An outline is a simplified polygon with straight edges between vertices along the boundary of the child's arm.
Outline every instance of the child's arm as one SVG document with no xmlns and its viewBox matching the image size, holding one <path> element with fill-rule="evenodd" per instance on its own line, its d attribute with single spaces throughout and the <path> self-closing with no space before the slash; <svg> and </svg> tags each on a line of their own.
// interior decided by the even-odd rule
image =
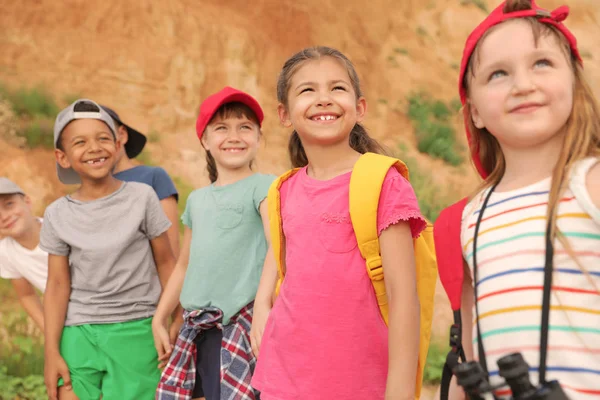
<svg viewBox="0 0 600 400">
<path fill-rule="evenodd" d="M 465 261 L 463 264 L 463 279 L 461 303 L 461 315 L 462 345 L 465 353 L 466 361 L 474 360 L 472 343 L 473 319 L 474 293 L 473 284 L 469 267 Z M 458 385 L 456 381 L 456 377 L 453 377 L 449 389 L 449 400 L 462 400 L 466 398 L 464 391 Z"/>
<path fill-rule="evenodd" d="M 157 271 L 163 293 L 166 287 L 175 265 L 176 261 L 173 248 L 172 248 L 168 232 L 168 230 L 178 223 L 173 224 L 163 209 L 160 201 L 155 191 L 146 186 L 147 192 L 145 218 L 143 226 L 143 230 L 149 239 Z M 181 308 L 173 309 L 172 338 L 173 343 L 174 342 L 182 322 L 182 312 Z"/>
<path fill-rule="evenodd" d="M 179 219 L 178 214 L 177 201 L 173 195 L 169 197 L 165 198 L 160 201 L 161 206 L 165 214 L 172 224 L 170 228 L 168 229 L 167 234 L 174 255 L 176 260 L 178 258 L 180 249 L 179 236 Z"/>
<path fill-rule="evenodd" d="M 167 172 L 163 168 L 155 167 L 152 179 L 152 186 L 160 201 L 160 205 L 165 215 L 171 223 L 171 225 L 167 231 L 172 250 L 176 259 L 179 257 L 180 245 L 179 218 L 178 213 L 178 191 L 173 181 Z"/>
<path fill-rule="evenodd" d="M 71 391 L 71 382 L 68 368 L 64 360 L 60 354 L 60 342 L 66 316 L 69 299 L 71 291 L 71 280 L 68 260 L 68 256 L 63 256 L 48 254 L 48 277 L 44 299 L 45 345 L 45 366 L 44 370 L 45 382 L 50 400 L 57 400 L 57 390 L 58 378 L 62 376 L 66 389 Z"/>
<path fill-rule="evenodd" d="M 20 303 L 25 310 L 39 328 L 44 331 L 44 315 L 42 304 L 32 284 L 24 278 L 11 279 L 12 285 L 16 293 Z"/>
<path fill-rule="evenodd" d="M 165 288 L 174 269 L 176 259 L 175 258 L 170 243 L 167 232 L 165 232 L 150 241 L 151 246 L 160 282 L 162 287 Z"/>
<path fill-rule="evenodd" d="M 159 236 L 150 241 L 157 270 L 163 291 L 166 287 L 174 270 L 176 260 L 173 253 L 167 231 Z M 170 341 L 174 344 L 180 327 L 183 321 L 182 313 L 183 311 L 180 305 L 178 303 L 171 311 L 171 315 L 173 321 L 170 332 Z"/>
<path fill-rule="evenodd" d="M 277 281 L 277 267 L 275 258 L 270 243 L 270 233 L 267 202 L 265 198 L 261 203 L 259 208 L 263 225 L 264 231 L 268 246 L 268 249 L 263 266 L 263 269 L 254 304 L 253 320 L 250 334 L 252 349 L 256 357 L 258 356 L 263 333 L 269 314 L 273 304 L 273 295 Z"/>
<path fill-rule="evenodd" d="M 416 272 L 413 239 L 409 222 L 400 222 L 390 226 L 382 232 L 379 239 L 385 276 L 385 283 L 389 306 L 389 360 L 386 393 L 386 399 L 414 399 L 419 351 L 420 309 L 416 281 Z"/>
<path fill-rule="evenodd" d="M 163 292 L 154 317 L 152 322 L 155 345 L 159 355 L 160 367 L 168 360 L 172 350 L 172 342 L 169 338 L 169 334 L 167 330 L 168 318 L 174 311 L 179 308 L 179 299 L 188 265 L 192 234 L 192 229 L 186 226 L 185 228 L 182 246 L 179 258 L 165 286 L 163 286 Z"/>
</svg>

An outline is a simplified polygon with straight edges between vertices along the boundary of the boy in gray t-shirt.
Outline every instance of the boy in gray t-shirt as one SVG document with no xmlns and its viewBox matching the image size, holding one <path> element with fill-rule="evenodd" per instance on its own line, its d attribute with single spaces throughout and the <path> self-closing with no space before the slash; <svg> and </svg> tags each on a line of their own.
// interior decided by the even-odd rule
<svg viewBox="0 0 600 400">
<path fill-rule="evenodd" d="M 64 184 L 81 184 L 73 194 L 60 198 L 47 208 L 40 237 L 40 247 L 48 253 L 48 276 L 44 304 L 45 330 L 45 381 L 50 399 L 72 399 L 153 399 L 161 371 L 156 368 L 157 356 L 152 334 L 151 321 L 161 293 L 161 284 L 165 286 L 175 262 L 166 232 L 171 224 L 163 212 L 156 194 L 148 184 L 118 181 L 111 174 L 119 145 L 111 117 L 91 100 L 77 100 L 57 116 L 54 131 L 58 176 Z"/>
</svg>

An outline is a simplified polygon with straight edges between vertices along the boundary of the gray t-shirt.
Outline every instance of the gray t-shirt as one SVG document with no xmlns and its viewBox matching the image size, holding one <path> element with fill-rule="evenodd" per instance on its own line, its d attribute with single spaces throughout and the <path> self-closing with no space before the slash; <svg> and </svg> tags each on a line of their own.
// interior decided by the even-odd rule
<svg viewBox="0 0 600 400">
<path fill-rule="evenodd" d="M 157 195 L 149 185 L 135 182 L 124 182 L 118 190 L 104 198 L 83 202 L 66 195 L 52 203 L 46 210 L 40 237 L 40 248 L 51 254 L 68 256 L 71 274 L 71 295 L 69 300 L 65 326 L 95 323 L 115 323 L 150 317 L 154 314 L 161 291 L 161 287 L 152 252 L 150 241 L 165 232 L 171 224 L 162 209 Z"/>
</svg>

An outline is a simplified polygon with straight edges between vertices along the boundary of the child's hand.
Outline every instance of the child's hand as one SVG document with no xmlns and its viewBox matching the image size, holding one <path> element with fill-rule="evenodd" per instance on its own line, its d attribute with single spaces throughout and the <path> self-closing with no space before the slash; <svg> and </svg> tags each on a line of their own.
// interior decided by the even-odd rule
<svg viewBox="0 0 600 400">
<path fill-rule="evenodd" d="M 58 382 L 59 378 L 63 378 L 64 386 L 67 390 L 72 390 L 71 378 L 67 364 L 58 352 L 49 355 L 45 354 L 44 378 L 45 384 L 49 399 L 52 400 L 58 400 Z"/>
<path fill-rule="evenodd" d="M 166 365 L 168 361 L 172 351 L 172 347 L 167 329 L 165 324 L 153 319 L 152 324 L 152 328 L 155 346 L 158 354 L 158 361 L 159 363 L 158 368 L 161 369 Z"/>
<path fill-rule="evenodd" d="M 177 317 L 179 318 L 174 319 L 169 329 L 169 333 L 170 343 L 174 346 L 177 340 L 181 327 L 183 324 L 183 318 L 181 317 Z"/>
<path fill-rule="evenodd" d="M 270 307 L 257 307 L 255 302 L 253 313 L 253 317 L 251 329 L 250 333 L 251 345 L 254 355 L 258 358 L 262 338 L 266 324 L 270 311 Z"/>
</svg>

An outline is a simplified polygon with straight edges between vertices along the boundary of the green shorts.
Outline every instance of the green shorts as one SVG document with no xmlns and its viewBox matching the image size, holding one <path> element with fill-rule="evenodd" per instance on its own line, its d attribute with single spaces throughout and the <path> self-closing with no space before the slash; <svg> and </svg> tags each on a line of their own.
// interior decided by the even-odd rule
<svg viewBox="0 0 600 400">
<path fill-rule="evenodd" d="M 60 353 L 69 367 L 74 393 L 82 400 L 122 400 L 149 400 L 154 399 L 161 372 L 158 368 L 158 357 L 154 344 L 151 324 L 152 318 L 126 322 L 106 324 L 91 324 L 65 327 L 61 338 Z M 60 379 L 59 387 L 64 383 Z"/>
</svg>

